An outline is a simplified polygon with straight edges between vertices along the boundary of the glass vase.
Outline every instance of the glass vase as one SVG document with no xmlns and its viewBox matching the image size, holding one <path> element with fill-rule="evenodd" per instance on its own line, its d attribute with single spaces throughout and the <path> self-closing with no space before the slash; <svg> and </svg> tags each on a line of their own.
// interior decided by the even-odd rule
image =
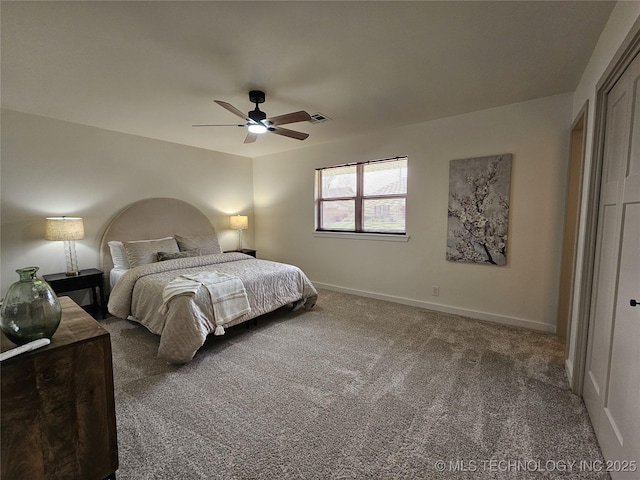
<svg viewBox="0 0 640 480">
<path fill-rule="evenodd" d="M 57 296 L 49 284 L 36 276 L 39 267 L 28 267 L 16 270 L 20 277 L 18 281 L 10 286 L 4 299 L 0 313 L 0 328 L 7 338 L 17 345 L 21 345 L 40 338 L 51 338 L 57 329 L 61 319 L 61 306 Z"/>
</svg>

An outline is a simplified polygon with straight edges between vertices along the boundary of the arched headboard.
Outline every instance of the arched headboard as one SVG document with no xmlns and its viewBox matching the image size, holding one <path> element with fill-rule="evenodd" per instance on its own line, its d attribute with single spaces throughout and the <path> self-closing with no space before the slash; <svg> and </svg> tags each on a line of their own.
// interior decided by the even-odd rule
<svg viewBox="0 0 640 480">
<path fill-rule="evenodd" d="M 124 208 L 111 222 L 107 227 L 100 243 L 100 255 L 101 267 L 108 279 L 109 273 L 113 266 L 108 242 L 113 240 L 124 241 L 156 239 L 176 235 L 189 236 L 210 235 L 216 233 L 209 220 L 199 209 L 184 201 L 171 198 L 152 198 L 136 202 Z"/>
</svg>

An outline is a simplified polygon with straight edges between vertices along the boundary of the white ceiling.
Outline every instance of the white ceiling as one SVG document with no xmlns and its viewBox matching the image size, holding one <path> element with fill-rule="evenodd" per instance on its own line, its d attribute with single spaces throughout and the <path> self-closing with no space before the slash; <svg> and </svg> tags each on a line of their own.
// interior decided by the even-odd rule
<svg viewBox="0 0 640 480">
<path fill-rule="evenodd" d="M 566 92 L 574 90 L 615 2 L 570 1 L 520 2 L 335 1 L 127 2 L 1 2 L 1 99 L 3 108 L 234 154 L 255 157 L 347 137 Z M 253 108 L 247 96 L 250 89 L 263 89 L 268 96 L 261 109 L 274 116 L 298 110 L 324 114 L 333 120 L 322 124 L 296 123 L 286 127 L 311 134 L 304 142 L 267 133 L 254 144 L 244 144 L 244 127 L 192 128 L 193 123 L 237 123 L 239 119 L 213 102 L 223 99 L 245 112 Z"/>
</svg>

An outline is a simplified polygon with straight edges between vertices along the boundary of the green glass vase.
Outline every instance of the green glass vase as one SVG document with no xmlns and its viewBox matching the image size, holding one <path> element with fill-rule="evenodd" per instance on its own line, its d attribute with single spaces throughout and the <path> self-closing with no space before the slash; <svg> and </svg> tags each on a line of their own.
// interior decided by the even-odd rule
<svg viewBox="0 0 640 480">
<path fill-rule="evenodd" d="M 20 277 L 19 281 L 11 285 L 4 299 L 0 313 L 0 329 L 14 344 L 21 345 L 40 338 L 51 338 L 57 329 L 61 319 L 61 306 L 57 296 L 49 284 L 36 276 L 39 267 L 29 267 L 16 270 Z"/>
</svg>

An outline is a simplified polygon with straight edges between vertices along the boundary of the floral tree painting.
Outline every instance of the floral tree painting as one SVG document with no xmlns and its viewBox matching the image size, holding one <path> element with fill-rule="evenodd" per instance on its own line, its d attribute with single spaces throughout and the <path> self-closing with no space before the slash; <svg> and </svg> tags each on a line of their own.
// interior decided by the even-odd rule
<svg viewBox="0 0 640 480">
<path fill-rule="evenodd" d="M 512 154 L 505 154 L 493 156 L 450 161 L 448 220 L 447 260 L 452 261 L 499 265 L 506 265 L 510 183 Z"/>
</svg>

